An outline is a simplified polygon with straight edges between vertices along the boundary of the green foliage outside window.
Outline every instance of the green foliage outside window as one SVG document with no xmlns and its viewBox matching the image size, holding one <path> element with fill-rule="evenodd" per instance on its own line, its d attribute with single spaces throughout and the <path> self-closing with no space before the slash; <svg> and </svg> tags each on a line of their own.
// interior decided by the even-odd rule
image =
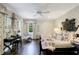
<svg viewBox="0 0 79 59">
<path fill-rule="evenodd" d="M 32 22 L 31 24 L 30 22 L 29 27 L 29 32 L 33 32 Z"/>
</svg>

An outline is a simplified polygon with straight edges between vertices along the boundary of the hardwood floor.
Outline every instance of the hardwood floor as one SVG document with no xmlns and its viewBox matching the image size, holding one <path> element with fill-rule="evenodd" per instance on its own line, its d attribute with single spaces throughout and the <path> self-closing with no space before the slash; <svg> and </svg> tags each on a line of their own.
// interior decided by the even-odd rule
<svg viewBox="0 0 79 59">
<path fill-rule="evenodd" d="M 20 44 L 18 48 L 19 49 L 17 49 L 11 53 L 9 52 L 11 51 L 7 51 L 7 52 L 3 54 L 6 55 L 39 55 L 40 51 L 39 42 L 38 40 L 33 40 L 30 42 L 24 41 L 21 47 Z M 15 53 L 14 54 L 14 52 L 15 52 Z"/>
<path fill-rule="evenodd" d="M 11 54 L 10 51 L 8 51 L 5 53 L 3 54 L 6 55 L 40 55 L 40 47 L 39 40 L 33 40 L 30 42 L 24 41 L 22 45 L 23 46 L 19 45 L 18 49 L 15 49 L 15 46 L 14 49 L 12 50 L 14 50 Z M 41 55 L 76 55 L 76 53 L 63 52 L 59 51 L 59 52 L 52 53 L 52 51 L 50 51 L 46 49 L 46 50 L 41 51 Z"/>
<path fill-rule="evenodd" d="M 39 44 L 37 40 L 32 40 L 31 42 L 25 43 L 23 45 L 21 50 L 18 50 L 21 52 L 18 54 L 25 55 L 39 55 L 40 50 L 38 49 L 40 49 Z"/>
</svg>

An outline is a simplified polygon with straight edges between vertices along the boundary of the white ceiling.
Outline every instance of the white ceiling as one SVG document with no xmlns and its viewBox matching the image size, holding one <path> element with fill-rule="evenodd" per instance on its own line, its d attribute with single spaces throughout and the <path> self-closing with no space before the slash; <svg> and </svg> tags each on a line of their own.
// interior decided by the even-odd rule
<svg viewBox="0 0 79 59">
<path fill-rule="evenodd" d="M 77 4 L 72 3 L 68 4 L 69 3 L 6 3 L 8 4 L 4 4 L 6 5 L 10 8 L 16 12 L 16 14 L 17 14 L 24 18 L 25 19 L 53 19 L 57 18 L 61 16 L 70 10 L 78 5 L 79 5 L 79 4 L 75 3 Z M 48 13 L 43 14 L 43 16 L 41 16 L 35 12 L 39 11 L 37 10 L 48 11 L 50 12 Z"/>
</svg>

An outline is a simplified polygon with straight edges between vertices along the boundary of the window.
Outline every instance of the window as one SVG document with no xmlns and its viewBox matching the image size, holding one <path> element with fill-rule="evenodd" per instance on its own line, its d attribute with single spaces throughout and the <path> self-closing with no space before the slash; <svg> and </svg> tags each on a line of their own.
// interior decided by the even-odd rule
<svg viewBox="0 0 79 59">
<path fill-rule="evenodd" d="M 33 32 L 33 27 L 31 22 L 29 25 L 29 32 Z"/>
<path fill-rule="evenodd" d="M 11 28 L 11 21 L 12 23 L 11 18 L 12 17 L 6 16 L 5 21 L 5 25 L 6 29 L 10 30 Z"/>
<path fill-rule="evenodd" d="M 9 37 L 11 34 L 12 21 L 11 17 L 7 15 L 5 15 L 4 25 L 5 23 L 4 28 L 5 28 L 4 31 L 5 37 Z"/>
</svg>

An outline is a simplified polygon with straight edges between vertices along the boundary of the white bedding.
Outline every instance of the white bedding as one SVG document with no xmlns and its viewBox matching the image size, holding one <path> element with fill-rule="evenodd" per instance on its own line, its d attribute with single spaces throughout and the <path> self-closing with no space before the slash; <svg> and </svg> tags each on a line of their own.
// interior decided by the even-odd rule
<svg viewBox="0 0 79 59">
<path fill-rule="evenodd" d="M 56 50 L 55 49 L 55 48 L 52 44 L 48 44 L 51 42 L 47 42 L 45 41 L 40 43 L 42 44 L 42 49 L 48 49 L 52 51 Z"/>
<path fill-rule="evenodd" d="M 67 48 L 72 47 L 72 45 L 70 41 L 66 41 L 54 40 L 53 43 L 54 43 L 54 47 L 57 48 Z"/>
<path fill-rule="evenodd" d="M 40 43 L 42 43 L 42 48 L 45 49 L 46 48 L 54 50 L 56 48 L 69 48 L 74 46 L 72 44 L 74 36 L 72 32 L 69 33 L 66 34 L 68 35 L 62 35 L 58 34 L 54 36 L 49 38 L 50 37 L 44 37 L 43 35 L 42 40 L 44 40 Z M 52 40 L 47 40 L 47 39 L 51 39 Z M 51 45 L 49 45 L 50 42 Z M 63 37 L 64 37 L 64 38 L 63 39 Z"/>
<path fill-rule="evenodd" d="M 75 38 L 77 39 L 74 39 L 74 43 L 79 45 L 79 38 Z"/>
<path fill-rule="evenodd" d="M 70 41 L 66 41 L 54 40 L 53 42 L 51 41 L 45 41 L 41 42 L 42 46 L 42 49 L 48 49 L 52 51 L 53 51 L 57 48 L 67 48 L 74 47 L 72 46 Z"/>
</svg>

